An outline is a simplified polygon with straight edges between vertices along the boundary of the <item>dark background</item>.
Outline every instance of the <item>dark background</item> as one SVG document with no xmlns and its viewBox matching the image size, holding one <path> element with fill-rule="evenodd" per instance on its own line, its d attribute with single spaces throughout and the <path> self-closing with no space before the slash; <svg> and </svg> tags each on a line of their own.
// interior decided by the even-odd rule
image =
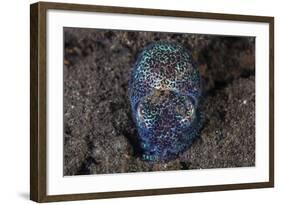
<svg viewBox="0 0 281 205">
<path fill-rule="evenodd" d="M 236 167 L 255 166 L 255 37 L 233 37 L 209 35 L 148 32 L 120 31 L 74 28 L 64 28 L 64 164 L 64 175 L 99 174 L 112 173 L 194 169 Z M 146 45 L 156 41 L 177 42 L 190 50 L 195 60 L 198 64 L 203 83 L 202 111 L 206 117 L 200 135 L 189 149 L 174 160 L 164 163 L 150 163 L 142 161 L 138 155 L 137 133 L 132 119 L 128 95 L 128 83 L 131 70 L 137 55 Z"/>
</svg>

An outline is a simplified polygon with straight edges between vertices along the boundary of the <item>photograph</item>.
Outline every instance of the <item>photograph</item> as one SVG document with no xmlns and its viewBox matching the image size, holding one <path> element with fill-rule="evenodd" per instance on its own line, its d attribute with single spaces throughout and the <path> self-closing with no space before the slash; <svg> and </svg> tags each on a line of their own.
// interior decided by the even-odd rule
<svg viewBox="0 0 281 205">
<path fill-rule="evenodd" d="M 274 17 L 270 16 L 177 10 L 62 3 L 38 2 L 30 6 L 30 175 L 30 199 L 37 202 L 49 202 L 176 194 L 217 191 L 268 188 L 274 187 Z"/>
<path fill-rule="evenodd" d="M 217 35 L 209 34 L 105 29 L 73 27 L 63 27 L 63 82 L 63 175 L 65 176 L 167 171 L 233 168 L 240 167 L 255 167 L 256 157 L 255 121 L 256 117 L 255 90 L 256 40 L 255 36 Z"/>
</svg>

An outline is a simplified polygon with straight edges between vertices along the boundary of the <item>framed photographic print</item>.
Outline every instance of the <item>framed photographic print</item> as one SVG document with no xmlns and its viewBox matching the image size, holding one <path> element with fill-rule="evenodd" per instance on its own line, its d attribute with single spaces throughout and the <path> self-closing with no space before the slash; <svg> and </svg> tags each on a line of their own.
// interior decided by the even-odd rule
<svg viewBox="0 0 281 205">
<path fill-rule="evenodd" d="M 30 156 L 30 195 L 32 201 L 43 202 L 184 193 L 274 187 L 274 52 L 274 21 L 273 17 L 132 8 L 39 2 L 31 5 L 30 33 L 31 89 L 30 117 L 31 121 Z"/>
</svg>

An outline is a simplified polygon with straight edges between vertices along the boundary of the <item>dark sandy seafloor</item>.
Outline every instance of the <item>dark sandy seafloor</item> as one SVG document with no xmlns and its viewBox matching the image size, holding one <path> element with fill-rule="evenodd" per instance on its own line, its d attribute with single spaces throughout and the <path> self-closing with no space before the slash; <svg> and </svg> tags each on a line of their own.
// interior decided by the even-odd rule
<svg viewBox="0 0 281 205">
<path fill-rule="evenodd" d="M 100 174 L 111 173 L 158 171 L 163 170 L 178 170 L 212 168 L 241 167 L 255 166 L 255 37 L 231 37 L 210 35 L 140 32 L 115 31 L 77 28 L 64 28 L 64 164 L 64 175 Z M 180 155 L 177 159 L 164 163 L 151 163 L 140 160 L 136 129 L 132 119 L 128 93 L 128 84 L 130 73 L 138 53 L 148 44 L 157 41 L 177 42 L 190 50 L 199 67 L 203 87 L 202 110 L 205 117 L 200 134 L 191 147 Z"/>
</svg>

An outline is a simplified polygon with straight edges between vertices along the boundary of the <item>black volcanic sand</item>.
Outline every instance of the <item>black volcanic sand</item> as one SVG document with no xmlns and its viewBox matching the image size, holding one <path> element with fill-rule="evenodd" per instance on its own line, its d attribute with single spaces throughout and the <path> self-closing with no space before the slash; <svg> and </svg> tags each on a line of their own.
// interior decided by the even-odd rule
<svg viewBox="0 0 281 205">
<path fill-rule="evenodd" d="M 165 170 L 176 170 L 255 166 L 255 39 L 251 37 L 228 37 L 209 35 L 116 31 L 73 28 L 64 28 L 64 38 L 65 42 L 64 55 L 64 175 L 71 175 L 152 171 Z M 139 152 L 136 129 L 132 120 L 128 94 L 128 83 L 131 70 L 137 55 L 144 46 L 156 41 L 177 42 L 191 50 L 193 57 L 198 63 L 203 83 L 203 100 L 201 109 L 205 116 L 203 127 L 199 136 L 191 147 L 176 159 L 165 163 L 150 163 L 142 161 L 139 157 Z"/>
</svg>

